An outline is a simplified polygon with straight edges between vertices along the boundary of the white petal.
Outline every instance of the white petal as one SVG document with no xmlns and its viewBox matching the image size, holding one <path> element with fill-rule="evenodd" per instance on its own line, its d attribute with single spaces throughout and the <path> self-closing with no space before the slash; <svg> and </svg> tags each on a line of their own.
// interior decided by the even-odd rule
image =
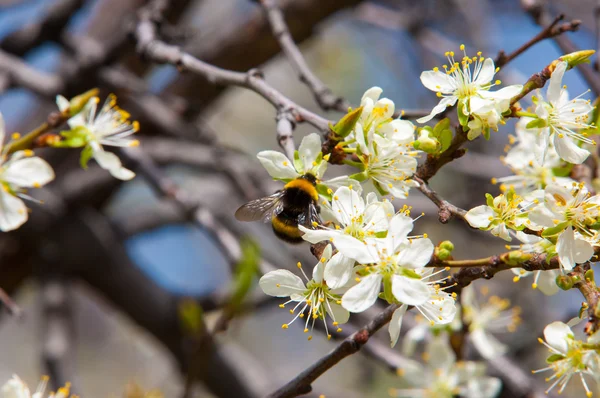
<svg viewBox="0 0 600 398">
<path fill-rule="evenodd" d="M 353 259 L 362 264 L 367 264 L 377 262 L 379 258 L 377 254 L 377 251 L 373 244 L 361 242 L 361 241 L 348 235 L 341 234 L 333 238 L 332 242 L 339 251 L 345 256 Z"/>
<path fill-rule="evenodd" d="M 547 227 L 552 227 L 555 225 L 553 221 L 555 218 L 554 214 L 547 208 L 543 204 L 535 207 L 530 211 L 529 216 L 530 221 L 540 226 Z"/>
<path fill-rule="evenodd" d="M 449 370 L 454 366 L 456 360 L 456 356 L 447 339 L 446 334 L 442 334 L 432 339 L 427 346 L 426 350 L 428 359 L 428 365 L 432 368 L 436 369 Z"/>
<path fill-rule="evenodd" d="M 364 228 L 370 231 L 378 232 L 383 231 L 387 231 L 389 228 L 389 215 L 394 213 L 393 207 L 390 210 L 389 206 L 393 206 L 389 201 L 384 202 L 374 202 L 369 204 L 366 208 L 364 214 Z M 376 193 L 371 193 L 372 195 L 376 197 Z"/>
<path fill-rule="evenodd" d="M 350 314 L 346 309 L 339 305 L 331 301 L 328 301 L 328 305 L 326 307 L 327 312 L 334 321 L 340 323 L 338 324 L 343 324 L 347 322 L 349 318 Z"/>
<path fill-rule="evenodd" d="M 394 102 L 386 98 L 382 98 L 384 99 L 379 100 L 375 103 L 374 110 L 376 109 L 380 109 L 382 110 L 381 115 L 381 119 L 387 119 L 391 118 L 395 110 L 395 106 Z"/>
<path fill-rule="evenodd" d="M 490 359 L 494 358 L 503 354 L 507 351 L 507 347 L 490 334 L 485 332 L 486 331 L 482 329 L 478 328 L 471 332 L 470 337 L 473 344 L 482 357 L 486 359 Z"/>
<path fill-rule="evenodd" d="M 377 274 L 371 274 L 361 279 L 359 283 L 348 290 L 342 297 L 342 306 L 351 312 L 355 313 L 364 311 L 373 305 L 377 299 L 377 298 L 380 291 L 382 276 Z"/>
<path fill-rule="evenodd" d="M 261 287 L 265 294 L 276 297 L 281 297 L 290 296 L 293 294 L 299 294 L 305 290 L 305 286 L 301 278 L 289 271 L 282 269 L 278 269 L 263 275 L 259 281 L 259 286 Z"/>
<path fill-rule="evenodd" d="M 393 347 L 395 346 L 400 335 L 401 326 L 403 317 L 407 309 L 407 305 L 403 305 L 396 309 L 393 313 L 392 317 L 390 321 L 388 330 L 390 335 L 391 345 Z"/>
<path fill-rule="evenodd" d="M 549 296 L 555 294 L 559 292 L 559 288 L 556 282 L 556 278 L 559 274 L 559 270 L 549 270 L 545 271 L 536 271 L 541 273 L 538 278 L 537 287 L 542 293 Z"/>
<path fill-rule="evenodd" d="M 313 163 L 317 158 L 321 150 L 321 140 L 318 134 L 313 133 L 303 138 L 303 139 L 298 149 L 298 155 L 304 166 L 304 172 L 307 172 L 313 168 Z"/>
<path fill-rule="evenodd" d="M 430 90 L 436 92 L 440 92 L 448 94 L 453 92 L 455 88 L 454 80 L 450 76 L 445 73 L 438 71 L 425 71 L 420 74 L 420 79 L 423 85 Z"/>
<path fill-rule="evenodd" d="M 430 292 L 426 283 L 418 279 L 397 275 L 392 276 L 392 292 L 394 296 L 398 301 L 408 305 L 420 305 L 426 302 L 430 296 Z"/>
<path fill-rule="evenodd" d="M 574 234 L 572 227 L 568 227 L 565 231 L 560 234 L 558 238 L 556 248 L 561 266 L 568 271 L 572 270 L 576 265 L 578 263 L 586 262 L 593 254 L 593 249 L 589 243 L 580 239 L 576 240 Z"/>
<path fill-rule="evenodd" d="M 548 325 L 544 328 L 544 336 L 546 341 L 550 346 L 556 350 L 561 353 L 568 353 L 568 342 L 567 340 L 568 336 L 574 336 L 571 328 L 562 322 L 557 322 L 552 323 Z"/>
<path fill-rule="evenodd" d="M 512 239 L 509 233 L 509 231 L 504 223 L 501 223 L 494 227 L 490 232 L 495 236 L 497 236 L 507 241 L 511 241 Z"/>
<path fill-rule="evenodd" d="M 30 392 L 26 384 L 17 376 L 13 375 L 14 376 L 10 379 L 3 385 L 1 390 L 3 398 L 30 398 Z"/>
<path fill-rule="evenodd" d="M 298 177 L 299 173 L 294 168 L 291 161 L 282 153 L 275 151 L 262 151 L 257 154 L 258 159 L 271 177 L 278 179 L 292 179 Z"/>
<path fill-rule="evenodd" d="M 379 128 L 380 132 L 393 141 L 398 144 L 408 144 L 414 141 L 414 130 L 415 132 L 414 126 L 411 122 L 407 120 L 395 119 L 390 122 L 383 125 Z"/>
<path fill-rule="evenodd" d="M 337 218 L 342 225 L 343 226 L 347 226 L 351 224 L 351 220 L 364 212 L 364 202 L 357 192 L 346 187 L 340 187 L 334 194 L 332 202 L 332 209 Z"/>
<path fill-rule="evenodd" d="M 125 181 L 130 180 L 135 177 L 135 173 L 132 171 L 124 167 L 119 167 L 121 168 L 110 169 L 109 171 L 112 176 L 118 179 Z"/>
<path fill-rule="evenodd" d="M 383 90 L 382 88 L 375 86 L 367 90 L 363 95 L 361 99 L 361 106 L 363 103 L 367 98 L 371 99 L 374 104 L 379 98 Z"/>
<path fill-rule="evenodd" d="M 2 114 L 0 112 L 0 151 L 1 153 L 4 144 L 4 140 L 6 131 L 4 118 Z"/>
<path fill-rule="evenodd" d="M 70 101 L 65 98 L 65 97 L 61 95 L 57 95 L 56 98 L 56 103 L 60 111 L 63 112 L 68 109 L 70 108 Z"/>
<path fill-rule="evenodd" d="M 479 377 L 477 378 L 472 378 L 468 381 L 466 395 L 465 393 L 465 398 L 493 398 L 497 397 L 500 392 L 502 388 L 502 384 L 499 378 L 491 377 Z"/>
<path fill-rule="evenodd" d="M 399 213 L 392 218 L 389 223 L 389 228 L 387 238 L 392 240 L 393 244 L 392 245 L 394 252 L 401 243 L 405 241 L 408 235 L 413 228 L 413 219 L 401 213 Z"/>
<path fill-rule="evenodd" d="M 511 85 L 496 91 L 483 91 L 479 94 L 485 98 L 492 98 L 498 100 L 506 99 L 510 99 L 514 97 L 519 94 L 522 90 L 523 86 L 521 85 Z"/>
<path fill-rule="evenodd" d="M 563 138 L 560 138 L 559 134 L 555 133 L 554 136 L 554 143 L 556 151 L 561 158 L 566 161 L 570 163 L 576 164 L 580 164 L 584 162 L 591 153 L 585 149 L 579 147 L 569 136 L 563 135 Z"/>
<path fill-rule="evenodd" d="M 26 207 L 22 200 L 10 194 L 0 187 L 0 230 L 6 232 L 16 229 L 26 222 L 28 218 L 27 208 Z"/>
<path fill-rule="evenodd" d="M 425 123 L 432 119 L 436 115 L 444 111 L 448 106 L 454 106 L 458 98 L 455 96 L 451 96 L 449 97 L 445 97 L 434 107 L 429 115 L 418 119 L 417 120 L 418 123 Z"/>
<path fill-rule="evenodd" d="M 324 278 L 329 288 L 334 289 L 340 288 L 346 285 L 352 276 L 353 272 L 354 260 L 344 256 L 339 251 L 326 264 L 324 272 Z"/>
<path fill-rule="evenodd" d="M 312 278 L 315 282 L 320 283 L 323 281 L 324 272 L 325 266 L 325 264 L 321 262 L 318 262 L 313 269 L 313 273 Z"/>
<path fill-rule="evenodd" d="M 474 228 L 487 228 L 491 222 L 490 217 L 493 217 L 495 214 L 494 210 L 490 207 L 485 205 L 480 205 L 468 211 L 465 216 L 465 220 Z"/>
<path fill-rule="evenodd" d="M 420 238 L 416 239 L 411 239 L 408 244 L 404 244 L 397 258 L 398 262 L 401 266 L 414 269 L 421 268 L 428 264 L 434 251 L 434 246 L 430 239 L 426 238 Z"/>
<path fill-rule="evenodd" d="M 299 228 L 303 233 L 302 238 L 307 241 L 313 244 L 326 240 L 330 239 L 341 234 L 337 231 L 328 229 L 315 229 L 315 230 L 307 228 L 299 224 Z"/>
<path fill-rule="evenodd" d="M 5 181 L 20 187 L 24 187 L 28 188 L 42 186 L 53 180 L 55 176 L 54 172 L 50 165 L 44 160 L 38 157 L 31 157 L 29 158 L 24 158 L 14 161 L 9 161 L 6 169 L 1 177 Z M 18 156 L 17 152 L 14 156 Z"/>
<path fill-rule="evenodd" d="M 561 94 L 563 77 L 568 65 L 567 61 L 562 61 L 557 64 L 555 69 L 552 73 L 550 79 L 546 96 L 551 103 L 557 103 Z"/>
<path fill-rule="evenodd" d="M 424 340 L 427 335 L 428 335 L 429 329 L 425 324 L 418 324 L 410 329 L 403 338 L 402 345 L 402 354 L 408 357 L 413 356 L 416 350 L 418 343 Z"/>
<path fill-rule="evenodd" d="M 486 58 L 474 82 L 479 85 L 485 85 L 491 82 L 495 74 L 495 68 L 494 61 L 490 58 Z"/>
</svg>

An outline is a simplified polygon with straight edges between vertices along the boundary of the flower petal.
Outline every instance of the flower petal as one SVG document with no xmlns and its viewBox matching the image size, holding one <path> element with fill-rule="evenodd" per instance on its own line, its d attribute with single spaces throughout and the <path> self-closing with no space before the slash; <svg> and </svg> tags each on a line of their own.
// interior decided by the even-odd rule
<svg viewBox="0 0 600 398">
<path fill-rule="evenodd" d="M 393 244 L 392 244 L 394 252 L 401 243 L 405 241 L 408 235 L 413 228 L 413 219 L 401 213 L 399 213 L 392 217 L 389 223 L 389 228 L 387 238 L 392 240 Z"/>
<path fill-rule="evenodd" d="M 335 191 L 332 202 L 332 209 L 337 218 L 342 226 L 347 226 L 352 223 L 352 219 L 362 214 L 365 208 L 363 200 L 356 191 L 352 190 L 347 187 L 341 187 Z"/>
<path fill-rule="evenodd" d="M 479 72 L 475 78 L 474 83 L 481 85 L 485 85 L 491 82 L 496 72 L 494 62 L 491 58 L 486 58 L 483 63 Z"/>
<path fill-rule="evenodd" d="M 303 173 L 310 171 L 316 165 L 313 165 L 321 151 L 321 140 L 318 134 L 312 133 L 303 138 L 301 143 L 298 149 L 298 154 L 301 161 L 304 167 Z"/>
<path fill-rule="evenodd" d="M 559 289 L 558 285 L 556 283 L 556 278 L 559 274 L 559 270 L 549 270 L 545 271 L 536 271 L 540 273 L 537 283 L 537 288 L 544 294 L 549 296 L 558 293 Z"/>
<path fill-rule="evenodd" d="M 369 88 L 363 95 L 361 99 L 361 106 L 367 97 L 368 98 L 372 100 L 373 103 L 377 102 L 380 96 L 383 91 L 383 89 L 377 86 L 376 86 Z"/>
<path fill-rule="evenodd" d="M 398 301 L 408 305 L 420 305 L 426 302 L 430 296 L 430 292 L 427 284 L 419 279 L 411 278 L 399 275 L 394 275 L 392 278 L 392 292 L 394 296 Z"/>
<path fill-rule="evenodd" d="M 257 154 L 257 159 L 261 162 L 262 166 L 266 169 L 270 176 L 276 179 L 293 179 L 298 177 L 299 173 L 294 168 L 291 161 L 282 153 L 275 151 L 262 151 Z"/>
<path fill-rule="evenodd" d="M 27 208 L 21 199 L 10 194 L 0 187 L 0 230 L 5 232 L 17 229 L 19 227 L 27 221 L 28 217 Z"/>
<path fill-rule="evenodd" d="M 436 115 L 444 111 L 448 106 L 454 106 L 459 97 L 453 96 L 445 97 L 434 107 L 429 115 L 418 119 L 417 120 L 418 123 L 425 123 L 432 119 Z"/>
<path fill-rule="evenodd" d="M 416 239 L 411 239 L 409 243 L 404 243 L 397 258 L 397 261 L 401 266 L 414 269 L 421 268 L 428 264 L 434 251 L 434 246 L 430 239 L 426 238 L 420 238 Z"/>
<path fill-rule="evenodd" d="M 563 76 L 567 69 L 568 63 L 565 61 L 560 61 L 556 66 L 550 78 L 549 82 L 546 96 L 548 101 L 554 104 L 558 102 L 560 97 L 561 91 L 563 90 L 562 85 Z"/>
<path fill-rule="evenodd" d="M 326 310 L 334 322 L 338 322 L 340 324 L 345 324 L 348 320 L 350 315 L 349 311 L 340 305 L 330 301 L 327 302 Z"/>
<path fill-rule="evenodd" d="M 306 290 L 305 286 L 301 278 L 289 271 L 284 269 L 279 269 L 266 273 L 268 274 L 263 275 L 259 281 L 259 285 L 265 294 L 276 297 L 283 297 L 290 296 L 293 294 L 298 294 Z"/>
<path fill-rule="evenodd" d="M 345 256 L 353 259 L 362 264 L 367 264 L 377 262 L 379 258 L 377 254 L 377 251 L 371 241 L 367 243 L 361 241 L 348 235 L 340 234 L 333 238 L 332 242 L 339 251 Z"/>
<path fill-rule="evenodd" d="M 430 90 L 436 92 L 440 92 L 448 94 L 452 93 L 455 89 L 455 84 L 453 79 L 448 75 L 440 71 L 425 71 L 420 74 L 420 79 L 423 85 Z"/>
<path fill-rule="evenodd" d="M 466 395 L 465 393 L 465 398 L 494 398 L 498 396 L 502 388 L 502 384 L 499 378 L 492 377 L 480 377 L 476 378 L 472 378 L 468 381 Z"/>
<path fill-rule="evenodd" d="M 342 297 L 342 306 L 349 311 L 356 313 L 364 311 L 373 305 L 377 299 L 381 286 L 382 277 L 378 274 L 371 274 L 361 279 L 359 283 L 348 290 Z"/>
<path fill-rule="evenodd" d="M 56 98 L 56 102 L 57 106 L 61 112 L 63 112 L 68 109 L 70 108 L 70 101 L 63 96 L 61 95 L 57 95 Z"/>
<path fill-rule="evenodd" d="M 490 217 L 493 217 L 495 214 L 494 210 L 490 207 L 485 205 L 480 205 L 468 211 L 465 216 L 465 220 L 474 228 L 487 228 L 491 222 Z"/>
<path fill-rule="evenodd" d="M 561 158 L 566 161 L 570 163 L 576 164 L 580 164 L 584 162 L 591 153 L 587 150 L 579 147 L 570 137 L 565 134 L 559 134 L 555 133 L 554 136 L 554 143 L 556 151 Z M 560 135 L 564 135 L 561 139 Z"/>
<path fill-rule="evenodd" d="M 326 264 L 324 272 L 324 278 L 330 289 L 337 289 L 346 285 L 353 275 L 353 270 L 354 260 L 344 256 L 339 251 Z"/>
<path fill-rule="evenodd" d="M 507 351 L 507 347 L 483 329 L 477 328 L 470 333 L 470 338 L 473 344 L 482 357 L 486 359 L 491 359 L 499 356 L 503 354 Z"/>
<path fill-rule="evenodd" d="M 593 249 L 588 242 L 578 239 L 576 241 L 572 227 L 569 227 L 560 234 L 557 241 L 556 248 L 561 266 L 568 271 L 572 270 L 576 265 L 578 263 L 586 262 L 593 254 Z"/>
<path fill-rule="evenodd" d="M 2 179 L 7 182 L 17 186 L 26 188 L 37 187 L 44 185 L 53 180 L 55 176 L 53 169 L 46 161 L 38 157 L 31 157 L 29 158 L 24 158 L 14 161 L 9 161 L 6 169 L 2 174 Z M 15 153 L 14 156 L 18 157 L 20 153 Z"/>
<path fill-rule="evenodd" d="M 546 341 L 550 346 L 556 350 L 561 353 L 566 353 L 569 351 L 567 338 L 574 335 L 570 327 L 562 322 L 557 321 L 547 325 L 544 329 L 544 337 Z"/>
<path fill-rule="evenodd" d="M 406 312 L 408 305 L 402 305 L 394 311 L 392 317 L 390 321 L 388 330 L 390 335 L 391 347 L 394 347 L 396 344 L 400 335 L 401 326 L 403 317 Z"/>
<path fill-rule="evenodd" d="M 428 359 L 428 365 L 434 369 L 450 370 L 454 365 L 456 360 L 456 356 L 449 343 L 446 334 L 442 334 L 431 339 L 431 340 L 427 346 L 426 351 Z"/>
</svg>

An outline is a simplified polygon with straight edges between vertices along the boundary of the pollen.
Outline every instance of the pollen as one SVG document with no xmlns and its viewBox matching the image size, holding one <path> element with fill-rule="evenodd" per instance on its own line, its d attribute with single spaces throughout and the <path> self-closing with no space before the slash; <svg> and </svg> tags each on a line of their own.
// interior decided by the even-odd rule
<svg viewBox="0 0 600 398">
<path fill-rule="evenodd" d="M 17 132 L 13 132 L 15 133 L 12 133 L 11 138 L 14 140 L 18 140 L 21 136 L 21 134 Z"/>
<path fill-rule="evenodd" d="M 287 324 L 282 324 L 281 328 L 284 329 L 288 329 L 289 327 L 289 325 Z"/>
<path fill-rule="evenodd" d="M 312 336 L 308 336 L 307 340 L 310 341 L 312 340 L 313 336 L 311 335 Z"/>
<path fill-rule="evenodd" d="M 460 48 L 461 51 L 464 51 L 465 49 L 465 45 L 463 44 L 461 44 L 459 48 Z"/>
<path fill-rule="evenodd" d="M 128 143 L 129 147 L 138 147 L 140 145 L 140 141 L 138 140 L 134 140 Z"/>
<path fill-rule="evenodd" d="M 279 304 L 280 309 L 281 308 L 285 308 L 285 305 L 283 304 Z"/>
<path fill-rule="evenodd" d="M 283 164 L 283 166 L 287 167 L 289 164 L 287 161 L 284 161 Z"/>
<path fill-rule="evenodd" d="M 23 151 L 23 154 L 28 157 L 30 157 L 34 155 L 34 152 L 32 150 L 28 149 L 27 149 Z"/>
<path fill-rule="evenodd" d="M 298 268 L 302 268 L 301 262 L 297 262 L 297 264 L 296 264 Z"/>
<path fill-rule="evenodd" d="M 532 287 L 533 289 L 537 289 L 538 286 L 537 283 L 532 283 Z"/>
</svg>

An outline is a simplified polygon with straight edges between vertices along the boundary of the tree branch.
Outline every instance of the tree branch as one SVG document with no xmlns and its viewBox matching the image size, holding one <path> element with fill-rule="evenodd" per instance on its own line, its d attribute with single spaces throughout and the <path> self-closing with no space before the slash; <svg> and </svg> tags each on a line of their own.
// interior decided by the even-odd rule
<svg viewBox="0 0 600 398">
<path fill-rule="evenodd" d="M 454 216 L 464 219 L 467 211 L 456 206 L 444 199 L 436 192 L 432 189 L 429 186 L 424 180 L 419 177 L 412 177 L 419 185 L 418 189 L 434 203 L 439 209 L 438 216 L 441 223 L 445 224 Z"/>
<path fill-rule="evenodd" d="M 325 110 L 335 110 L 346 113 L 350 105 L 350 103 L 332 93 L 330 89 L 312 72 L 299 49 L 294 41 L 285 21 L 281 8 L 277 5 L 276 0 L 260 0 L 265 11 L 274 36 L 278 41 L 284 53 L 294 69 L 298 74 L 301 81 L 309 87 L 320 107 Z"/>
</svg>

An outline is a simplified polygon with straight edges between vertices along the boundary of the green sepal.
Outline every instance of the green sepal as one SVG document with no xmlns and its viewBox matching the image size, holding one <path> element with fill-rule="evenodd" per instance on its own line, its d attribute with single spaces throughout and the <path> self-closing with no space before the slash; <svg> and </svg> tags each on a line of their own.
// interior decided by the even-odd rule
<svg viewBox="0 0 600 398">
<path fill-rule="evenodd" d="M 557 354 L 551 354 L 546 360 L 547 363 L 552 363 L 561 360 L 565 358 L 563 355 Z"/>
<path fill-rule="evenodd" d="M 332 196 L 329 192 L 329 188 L 326 185 L 322 184 L 317 184 L 316 187 L 318 194 L 325 197 L 329 200 L 331 200 Z"/>
<path fill-rule="evenodd" d="M 89 131 L 86 127 L 82 126 L 78 126 L 70 130 L 62 131 L 61 130 L 60 134 L 64 139 L 53 144 L 51 146 L 62 147 L 78 148 L 84 146 L 88 144 Z"/>
<path fill-rule="evenodd" d="M 465 103 L 464 105 L 464 100 L 458 103 L 457 110 L 459 122 L 461 126 L 466 127 L 467 127 L 469 119 L 469 115 L 464 113 Z"/>
<path fill-rule="evenodd" d="M 407 268 L 402 268 L 401 270 L 401 274 L 404 276 L 415 279 L 421 279 L 421 277 L 419 274 L 412 270 Z"/>
<path fill-rule="evenodd" d="M 482 129 L 482 134 L 486 140 L 489 140 L 490 138 L 490 130 L 489 126 L 487 126 Z"/>
<path fill-rule="evenodd" d="M 558 59 L 561 61 L 566 61 L 568 64 L 567 70 L 568 70 L 580 64 L 587 63 L 591 63 L 590 58 L 595 52 L 595 50 L 582 50 L 563 55 Z"/>
<path fill-rule="evenodd" d="M 360 119 L 362 113 L 363 107 L 361 107 L 351 110 L 344 116 L 333 126 L 330 127 L 337 137 L 344 138 L 350 134 L 354 129 L 357 123 Z"/>
<path fill-rule="evenodd" d="M 377 190 L 380 195 L 384 196 L 389 194 L 389 192 L 384 189 L 378 182 L 374 181 L 373 180 L 373 184 Z"/>
<path fill-rule="evenodd" d="M 360 182 L 366 181 L 368 178 L 368 177 L 367 173 L 363 172 L 359 172 L 361 173 L 356 173 L 349 176 L 349 178 L 354 179 Z"/>
<path fill-rule="evenodd" d="M 389 303 L 393 303 L 394 301 L 394 297 L 392 291 L 392 280 L 391 276 L 387 275 L 383 277 L 383 295 L 385 300 Z"/>
<path fill-rule="evenodd" d="M 547 127 L 547 122 L 544 120 L 537 118 L 529 122 L 526 126 L 527 129 L 539 128 L 543 128 Z"/>
<path fill-rule="evenodd" d="M 85 146 L 80 155 L 80 164 L 83 169 L 87 169 L 87 165 L 89 161 L 92 157 L 93 155 L 93 151 L 92 147 L 88 145 L 89 146 Z"/>
<path fill-rule="evenodd" d="M 561 232 L 567 227 L 568 223 L 569 222 L 563 222 L 558 224 L 553 227 L 547 228 L 542 232 L 541 236 L 544 237 L 552 236 L 557 234 Z"/>
<path fill-rule="evenodd" d="M 442 131 L 441 132 L 438 138 L 441 145 L 439 152 L 442 153 L 446 151 L 450 146 L 452 141 L 453 135 L 451 130 L 450 129 L 446 129 Z"/>
<path fill-rule="evenodd" d="M 494 208 L 494 202 L 493 204 L 494 198 L 491 194 L 487 193 L 485 195 L 486 199 L 486 203 L 488 207 Z"/>
<path fill-rule="evenodd" d="M 69 112 L 71 116 L 73 116 L 80 112 L 83 108 L 92 98 L 97 96 L 99 92 L 99 89 L 95 88 L 74 97 L 70 101 Z"/>
</svg>

